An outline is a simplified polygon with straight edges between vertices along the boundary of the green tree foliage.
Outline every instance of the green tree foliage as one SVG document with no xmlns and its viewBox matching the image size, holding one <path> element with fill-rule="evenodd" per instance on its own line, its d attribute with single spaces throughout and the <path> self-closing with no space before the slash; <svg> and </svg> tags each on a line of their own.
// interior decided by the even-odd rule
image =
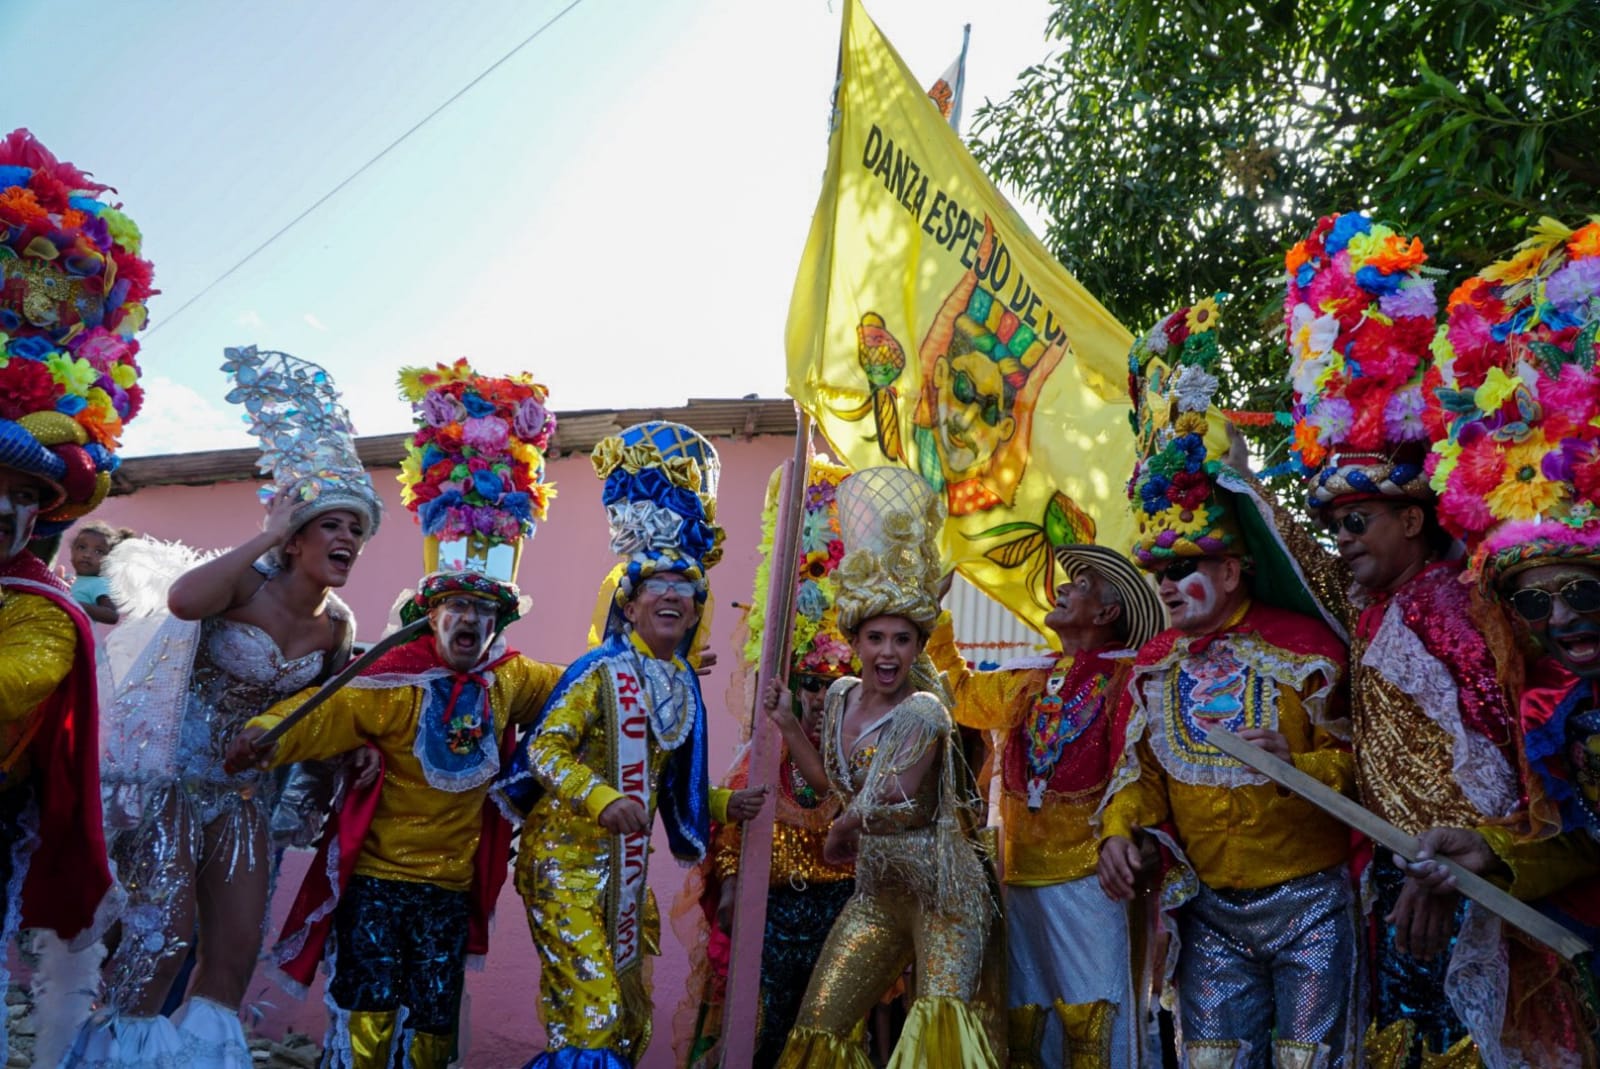
<svg viewBox="0 0 1600 1069">
<path fill-rule="evenodd" d="M 1360 209 L 1424 239 L 1432 266 L 1445 270 L 1440 300 L 1463 275 L 1507 253 L 1542 214 L 1573 222 L 1600 209 L 1600 104 L 1594 92 L 1600 64 L 1600 1 L 1583 0 L 1057 0 L 1049 30 L 1061 47 L 1049 60 L 1024 72 L 1013 95 L 977 113 L 975 151 L 993 175 L 1033 197 L 1051 221 L 1044 240 L 1067 267 L 1135 333 L 1172 308 L 1218 290 L 1234 296 L 1223 317 L 1233 356 L 1236 405 L 1283 410 L 1289 402 L 1282 328 L 1282 253 L 1323 214 Z"/>
</svg>

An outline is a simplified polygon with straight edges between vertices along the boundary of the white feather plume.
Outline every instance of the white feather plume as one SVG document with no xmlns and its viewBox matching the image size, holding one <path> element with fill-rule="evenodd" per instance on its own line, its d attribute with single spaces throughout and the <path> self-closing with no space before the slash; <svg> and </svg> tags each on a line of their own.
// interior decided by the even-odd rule
<svg viewBox="0 0 1600 1069">
<path fill-rule="evenodd" d="M 217 555 L 214 551 L 200 552 L 180 542 L 167 542 L 146 538 L 130 538 L 118 543 L 104 561 L 102 571 L 110 584 L 112 600 L 124 618 L 137 618 L 166 613 L 168 592 L 176 579 L 187 571 Z"/>
</svg>

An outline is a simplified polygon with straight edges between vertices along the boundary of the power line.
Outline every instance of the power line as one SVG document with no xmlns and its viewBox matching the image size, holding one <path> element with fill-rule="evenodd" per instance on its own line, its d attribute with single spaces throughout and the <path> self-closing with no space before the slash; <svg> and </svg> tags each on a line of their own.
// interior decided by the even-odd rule
<svg viewBox="0 0 1600 1069">
<path fill-rule="evenodd" d="M 386 156 L 402 143 L 458 100 L 579 5 L 584 0 L 572 0 L 566 6 L 399 136 L 220 275 L 214 279 L 171 313 L 158 320 L 145 334 L 147 338 L 171 322 L 208 293 L 230 277 Z"/>
</svg>

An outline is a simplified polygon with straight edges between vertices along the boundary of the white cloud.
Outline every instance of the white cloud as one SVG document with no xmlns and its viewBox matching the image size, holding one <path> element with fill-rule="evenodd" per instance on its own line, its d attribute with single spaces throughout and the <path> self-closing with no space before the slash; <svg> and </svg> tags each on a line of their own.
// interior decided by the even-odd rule
<svg viewBox="0 0 1600 1069">
<path fill-rule="evenodd" d="M 305 312 L 302 317 L 303 321 L 309 326 L 315 330 L 326 333 L 329 329 L 314 313 L 309 312 Z"/>
<path fill-rule="evenodd" d="M 258 330 L 265 326 L 264 321 L 258 312 L 254 309 L 249 309 L 240 314 L 236 319 L 236 323 L 245 327 Z"/>
<path fill-rule="evenodd" d="M 129 425 L 123 437 L 122 455 L 127 456 L 158 455 L 250 446 L 254 441 L 241 417 L 243 410 L 218 398 L 208 398 L 191 388 L 166 377 L 157 375 L 144 377 L 145 401 L 139 414 Z"/>
</svg>

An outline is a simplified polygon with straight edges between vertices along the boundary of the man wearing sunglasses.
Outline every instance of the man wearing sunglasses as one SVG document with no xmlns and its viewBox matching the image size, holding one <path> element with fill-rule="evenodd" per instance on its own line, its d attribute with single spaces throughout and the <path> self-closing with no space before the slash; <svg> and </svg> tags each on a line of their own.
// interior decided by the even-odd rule
<svg viewBox="0 0 1600 1069">
<path fill-rule="evenodd" d="M 950 622 L 944 620 L 929 639 L 927 652 L 946 677 L 954 699 L 953 715 L 962 726 L 999 733 L 997 764 L 1000 777 L 1011 1056 L 1016 1064 L 1060 1065 L 1073 1050 L 1108 1050 L 1110 1065 L 1143 1065 L 1125 905 L 1107 899 L 1094 877 L 1098 856 L 1092 821 L 1121 749 L 1114 715 L 1127 684 L 1133 652 L 1163 628 L 1165 613 L 1152 587 L 1127 558 L 1106 546 L 1063 545 L 1055 550 L 1058 583 L 1046 622 L 1060 642 L 1060 653 L 1021 659 L 994 671 L 972 671 L 957 648 Z"/>
<path fill-rule="evenodd" d="M 529 1069 L 632 1069 L 649 1043 L 652 1002 L 645 959 L 659 944 L 659 912 L 647 885 L 651 832 L 659 816 L 675 859 L 690 865 L 702 861 L 710 842 L 710 822 L 744 821 L 758 813 L 768 789 L 762 787 L 733 791 L 708 786 L 705 705 L 691 659 L 702 636 L 699 625 L 709 589 L 705 574 L 720 556 L 721 531 L 713 521 L 717 455 L 709 442 L 686 426 L 651 421 L 599 442 L 592 455 L 609 521 L 611 548 L 624 558 L 606 602 L 607 620 L 599 643 L 567 668 L 495 786 L 495 798 L 523 824 L 514 875 L 541 963 L 540 1006 L 547 1046 L 528 1063 Z"/>
<path fill-rule="evenodd" d="M 1163 966 L 1176 994 L 1185 1065 L 1253 1069 L 1283 1066 L 1352 1067 L 1355 1056 L 1356 907 L 1349 869 L 1350 837 L 1343 825 L 1215 748 L 1213 732 L 1230 731 L 1343 793 L 1354 785 L 1344 706 L 1345 647 L 1271 530 L 1255 521 L 1260 509 L 1223 461 L 1206 414 L 1222 360 L 1214 333 L 1216 305 L 1208 303 L 1175 312 L 1136 342 L 1132 353 L 1138 462 L 1129 493 L 1137 533 L 1133 557 L 1154 576 L 1171 625 L 1139 650 L 1116 722 L 1125 724 L 1123 751 L 1100 809 L 1098 879 L 1108 898 L 1127 902 L 1141 889 L 1141 840 L 1154 839 L 1170 860 L 1157 897 L 1165 929 L 1177 936 Z"/>
<path fill-rule="evenodd" d="M 1313 483 L 1309 506 L 1336 547 L 1333 555 L 1306 537 L 1290 538 L 1302 566 L 1329 594 L 1325 601 L 1351 634 L 1351 720 L 1358 792 L 1363 805 L 1411 835 L 1439 825 L 1473 826 L 1510 817 L 1521 804 L 1514 711 L 1496 676 L 1495 660 L 1484 637 L 1482 612 L 1461 580 L 1463 564 L 1450 556 L 1450 540 L 1434 517 L 1434 500 L 1418 466 L 1347 454 L 1332 458 Z M 1374 1017 L 1370 1039 L 1407 1029 L 1417 1047 L 1438 1053 L 1469 1049 L 1473 1041 L 1445 992 L 1451 948 L 1465 918 L 1465 902 L 1457 896 L 1431 894 L 1387 848 L 1376 847 L 1365 880 L 1372 896 Z M 1280 510 L 1280 528 L 1295 522 Z"/>
</svg>

